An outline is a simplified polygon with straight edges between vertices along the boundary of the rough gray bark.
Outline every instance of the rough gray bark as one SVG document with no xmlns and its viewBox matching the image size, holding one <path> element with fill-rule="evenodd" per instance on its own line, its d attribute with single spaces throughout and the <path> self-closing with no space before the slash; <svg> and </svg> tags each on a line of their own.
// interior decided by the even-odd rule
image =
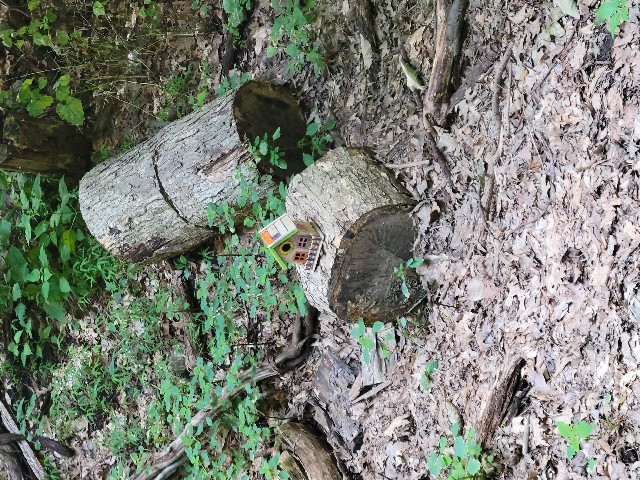
<svg viewBox="0 0 640 480">
<path fill-rule="evenodd" d="M 406 276 L 411 295 L 408 300 L 401 292 L 402 281 L 394 272 L 394 268 L 410 258 L 415 236 L 409 209 L 415 202 L 385 168 L 374 162 L 364 150 L 340 148 L 332 151 L 292 180 L 287 196 L 286 205 L 288 214 L 295 220 L 310 220 L 316 224 L 324 237 L 323 250 L 316 270 L 311 272 L 298 267 L 298 273 L 310 304 L 324 312 L 333 314 L 345 320 L 354 321 L 360 316 L 368 323 L 383 319 L 395 318 L 421 295 L 419 282 L 414 282 L 411 272 Z"/>
<path fill-rule="evenodd" d="M 83 177 L 80 183 L 79 197 L 82 214 L 91 233 L 109 251 L 119 258 L 134 262 L 151 263 L 183 252 L 207 240 L 213 233 L 207 226 L 207 205 L 226 202 L 233 206 L 242 190 L 238 171 L 249 182 L 267 173 L 283 178 L 305 168 L 296 142 L 304 137 L 306 125 L 296 100 L 285 88 L 267 83 L 250 82 L 166 127 L 152 138 L 120 156 L 100 164 Z M 276 171 L 263 161 L 257 167 L 243 140 L 273 133 L 279 125 L 282 135 L 275 145 L 286 152 L 287 171 Z M 259 195 L 265 194 L 271 183 L 261 182 Z"/>
</svg>

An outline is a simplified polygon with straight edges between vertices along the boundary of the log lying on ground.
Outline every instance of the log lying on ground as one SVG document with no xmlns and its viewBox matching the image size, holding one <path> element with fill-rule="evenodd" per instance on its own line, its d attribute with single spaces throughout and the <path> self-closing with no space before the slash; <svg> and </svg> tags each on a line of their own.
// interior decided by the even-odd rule
<svg viewBox="0 0 640 480">
<path fill-rule="evenodd" d="M 361 317 L 369 324 L 378 320 L 392 320 L 412 306 L 423 296 L 419 280 L 413 271 L 407 271 L 404 279 L 408 287 L 409 297 L 405 297 L 402 291 L 403 280 L 393 270 L 411 257 L 415 236 L 412 218 L 410 212 L 415 202 L 392 176 L 363 150 L 339 148 L 330 152 L 313 165 L 294 177 L 288 191 L 286 203 L 287 212 L 293 220 L 305 220 L 314 222 L 324 237 L 323 248 L 317 268 L 313 272 L 298 267 L 301 282 L 310 304 L 322 311 L 352 322 Z"/>
<path fill-rule="evenodd" d="M 56 119 L 46 118 L 34 118 L 18 112 L 9 112 L 2 119 L 2 139 L 0 146 L 0 169 L 12 171 L 58 176 L 64 176 L 72 182 L 77 183 L 82 175 L 90 168 L 91 145 L 88 139 L 81 134 L 76 127 Z"/>
<path fill-rule="evenodd" d="M 250 82 L 168 126 L 152 138 L 120 156 L 100 164 L 81 179 L 79 195 L 81 212 L 90 231 L 103 247 L 116 256 L 131 262 L 150 263 L 181 253 L 207 240 L 213 234 L 207 225 L 207 207 L 210 203 L 234 205 L 241 191 L 240 173 L 248 183 L 267 173 L 282 179 L 303 169 L 302 153 L 296 145 L 305 135 L 306 125 L 296 100 L 284 87 L 258 82 Z M 286 153 L 287 170 L 276 170 L 265 160 L 256 165 L 243 140 L 272 134 L 281 126 L 281 137 L 273 144 Z M 258 193 L 263 196 L 271 184 L 262 182 Z"/>
</svg>

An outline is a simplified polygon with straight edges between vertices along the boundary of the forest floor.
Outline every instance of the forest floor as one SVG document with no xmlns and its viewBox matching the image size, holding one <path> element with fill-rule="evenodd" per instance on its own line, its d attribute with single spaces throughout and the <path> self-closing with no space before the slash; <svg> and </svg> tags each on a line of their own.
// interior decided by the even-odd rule
<svg viewBox="0 0 640 480">
<path fill-rule="evenodd" d="M 427 82 L 433 51 L 434 17 L 426 1 L 371 0 L 376 40 L 372 45 L 344 14 L 351 2 L 319 2 L 314 26 L 327 67 L 317 78 L 310 67 L 291 75 L 284 57 L 266 58 L 273 13 L 267 0 L 258 0 L 243 33 L 245 43 L 237 51 L 237 69 L 251 73 L 253 78 L 287 84 L 298 96 L 309 119 L 336 119 L 335 145 L 370 147 L 379 162 L 389 165 L 418 202 L 414 216 L 419 237 L 414 254 L 427 260 L 418 270 L 432 294 L 430 307 L 410 316 L 407 329 L 394 325 L 397 332 L 390 359 L 373 358 L 382 364 L 377 393 L 351 403 L 346 413 L 362 433 L 355 449 L 341 448 L 338 440 L 331 441 L 338 457 L 356 479 L 428 479 L 427 457 L 437 449 L 440 436 L 451 436 L 452 417 L 459 415 L 467 428 L 477 427 L 484 403 L 501 372 L 518 356 L 526 361 L 521 373 L 530 389 L 518 408 L 497 431 L 490 447 L 503 479 L 636 478 L 640 473 L 640 295 L 640 186 L 640 32 L 637 6 L 631 9 L 630 20 L 613 40 L 605 26 L 594 26 L 595 0 L 580 1 L 575 19 L 548 2 L 470 2 L 463 52 L 463 66 L 472 67 L 492 48 L 499 57 L 455 107 L 450 125 L 438 129 L 438 145 L 447 157 L 456 191 L 451 193 L 438 165 L 425 156 L 421 116 L 398 63 L 400 46 Z M 178 108 L 190 108 L 182 92 L 172 97 L 155 85 L 127 84 L 109 111 L 109 128 L 97 124 L 95 146 L 121 147 L 123 143 L 143 141 L 158 130 L 163 110 L 171 120 Z M 164 79 L 207 65 L 206 86 L 212 92 L 219 82 L 222 34 L 215 31 L 223 22 L 214 8 L 198 28 L 207 33 L 159 39 L 156 53 L 146 66 Z M 363 365 L 360 347 L 350 334 L 352 326 L 321 315 L 319 337 L 305 372 L 330 349 L 349 367 L 360 386 L 369 367 Z M 84 432 L 73 441 L 80 455 L 66 464 L 68 478 L 94 478 L 86 472 L 109 463 L 108 451 L 87 445 L 100 434 Z M 289 394 L 291 411 L 304 412 L 306 403 L 317 396 L 304 372 L 278 380 Z M 558 421 L 574 425 L 583 420 L 595 426 L 573 460 L 567 459 L 567 440 L 559 434 Z M 177 27 L 188 30 L 191 2 L 175 1 L 158 7 Z M 180 273 L 164 262 L 154 268 L 170 282 L 176 282 Z M 426 365 L 434 359 L 438 364 L 427 387 L 423 379 Z M 272 333 L 286 339 L 287 326 L 272 325 Z M 504 71 L 498 64 L 510 47 Z M 362 392 L 352 386 L 350 399 Z"/>
</svg>

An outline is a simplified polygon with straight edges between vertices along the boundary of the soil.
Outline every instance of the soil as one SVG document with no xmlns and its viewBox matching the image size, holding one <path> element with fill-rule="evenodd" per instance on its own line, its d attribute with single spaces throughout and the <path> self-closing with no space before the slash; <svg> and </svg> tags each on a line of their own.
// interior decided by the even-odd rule
<svg viewBox="0 0 640 480">
<path fill-rule="evenodd" d="M 453 421 L 462 420 L 466 428 L 478 427 L 483 406 L 505 366 L 520 356 L 526 361 L 521 373 L 527 393 L 485 447 L 493 453 L 501 479 L 637 478 L 640 467 L 640 294 L 639 248 L 640 236 L 640 85 L 639 22 L 637 5 L 630 9 L 629 21 L 612 40 L 606 26 L 595 26 L 595 0 L 580 1 L 574 17 L 548 2 L 471 2 L 467 13 L 462 68 L 474 68 L 491 48 L 499 56 L 456 105 L 447 125 L 436 126 L 438 145 L 448 160 L 455 191 L 425 149 L 421 115 L 399 64 L 400 47 L 427 84 L 433 52 L 434 15 L 426 1 L 371 0 L 375 40 L 371 43 L 345 13 L 354 1 L 319 2 L 314 26 L 328 67 L 317 78 L 309 66 L 292 76 L 283 56 L 265 57 L 273 15 L 269 0 L 258 0 L 243 31 L 244 44 L 236 51 L 237 68 L 290 87 L 298 96 L 310 120 L 336 118 L 335 146 L 367 146 L 381 163 L 388 164 L 419 203 L 413 214 L 419 237 L 413 254 L 426 260 L 417 270 L 431 294 L 428 302 L 408 315 L 406 329 L 389 319 L 388 327 L 396 333 L 388 360 L 374 354 L 373 366 L 363 364 L 361 349 L 350 333 L 353 326 L 321 314 L 319 336 L 305 371 L 312 371 L 330 350 L 350 367 L 356 380 L 350 385 L 348 417 L 361 433 L 353 449 L 329 439 L 348 476 L 366 479 L 429 479 L 427 456 L 438 448 L 440 435 L 450 436 Z M 213 68 L 209 83 L 211 92 L 219 82 L 222 37 L 220 12 L 213 8 L 205 25 L 214 26 L 207 35 L 172 37 L 154 58 L 156 74 L 165 78 L 193 62 L 207 61 Z M 129 99 L 109 107 L 112 131 L 101 129 L 95 144 L 123 145 L 122 131 L 142 141 L 163 125 L 155 119 L 163 100 L 160 89 L 137 85 L 142 100 Z M 318 402 L 312 376 L 303 372 L 279 379 L 273 389 L 287 391 L 290 411 L 299 412 Z M 573 460 L 566 459 L 567 440 L 559 435 L 557 421 L 576 424 L 581 419 L 596 426 Z M 78 448 L 80 455 L 67 462 L 69 475 L 83 462 L 109 464 L 107 454 Z M 163 14 L 182 18 L 192 2 L 176 2 L 164 6 Z M 427 388 L 421 380 L 430 359 L 439 362 Z M 165 263 L 155 266 L 174 282 L 178 274 Z M 269 326 L 272 335 L 286 339 L 287 325 Z"/>
</svg>

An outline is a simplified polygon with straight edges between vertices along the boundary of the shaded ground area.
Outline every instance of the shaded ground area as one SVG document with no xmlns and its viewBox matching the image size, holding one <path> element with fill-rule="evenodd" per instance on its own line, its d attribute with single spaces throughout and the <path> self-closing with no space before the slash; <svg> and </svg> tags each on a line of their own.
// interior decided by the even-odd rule
<svg viewBox="0 0 640 480">
<path fill-rule="evenodd" d="M 319 2 L 316 28 L 328 69 L 317 79 L 309 67 L 292 76 L 283 57 L 266 58 L 272 11 L 267 0 L 259 0 L 243 33 L 247 44 L 237 50 L 237 65 L 257 78 L 288 84 L 297 92 L 310 119 L 337 119 L 336 145 L 369 146 L 382 164 L 419 164 L 394 170 L 419 203 L 414 215 L 420 235 L 414 254 L 427 260 L 418 270 L 433 294 L 428 306 L 411 313 L 407 328 L 396 327 L 390 360 L 375 356 L 373 366 L 364 366 L 359 345 L 350 336 L 351 327 L 327 316 L 320 316 L 320 338 L 306 368 L 275 383 L 277 392 L 287 392 L 288 413 L 312 417 L 322 430 L 323 393 L 315 390 L 313 373 L 330 354 L 345 362 L 351 377 L 342 396 L 351 425 L 334 425 L 327 439 L 350 475 L 367 479 L 428 479 L 427 458 L 460 415 L 466 427 L 478 426 L 482 407 L 502 367 L 519 355 L 527 361 L 522 373 L 531 389 L 511 420 L 497 430 L 492 449 L 505 478 L 634 478 L 640 466 L 639 310 L 631 308 L 639 286 L 640 211 L 639 207 L 640 83 L 638 8 L 631 8 L 630 21 L 613 41 L 605 27 L 593 26 L 594 2 L 579 3 L 580 19 L 565 16 L 550 4 L 472 2 L 468 12 L 468 33 L 463 49 L 465 67 L 474 66 L 489 49 L 497 47 L 500 57 L 512 47 L 504 71 L 497 60 L 456 106 L 454 120 L 448 128 L 438 128 L 438 145 L 446 153 L 457 191 L 451 193 L 439 167 L 424 156 L 420 113 L 398 63 L 400 46 L 427 80 L 432 56 L 433 14 L 426 2 L 372 0 L 374 42 L 348 15 L 350 2 Z M 177 72 L 208 67 L 203 85 L 212 90 L 218 86 L 222 19 L 215 11 L 202 22 L 206 34 L 166 36 L 147 67 L 156 72 L 155 85 L 128 82 L 107 109 L 110 128 L 95 127 L 101 132 L 96 145 L 122 146 L 124 131 L 137 141 L 149 136 L 176 113 L 176 106 L 190 107 L 182 91 L 172 98 L 157 87 Z M 111 463 L 109 450 L 98 446 L 105 425 L 72 425 L 74 445 L 80 455 L 64 463 L 68 478 L 91 478 Z M 566 457 L 567 441 L 558 434 L 557 421 L 576 423 L 581 420 L 596 424 L 591 436 L 571 462 Z M 283 344 L 290 326 L 284 317 L 264 327 L 261 339 Z M 171 9 L 180 32 L 195 28 L 179 14 L 191 8 L 188 2 L 172 2 Z M 179 288 L 179 274 L 165 263 L 158 266 L 160 279 Z M 439 362 L 427 389 L 422 381 L 426 365 L 433 359 Z M 99 344 L 98 334 L 88 324 L 85 342 Z M 142 279 L 144 290 L 159 288 L 151 281 Z M 355 431 L 353 439 L 335 434 Z M 587 469 L 588 459 L 595 459 L 595 467 Z"/>
</svg>

